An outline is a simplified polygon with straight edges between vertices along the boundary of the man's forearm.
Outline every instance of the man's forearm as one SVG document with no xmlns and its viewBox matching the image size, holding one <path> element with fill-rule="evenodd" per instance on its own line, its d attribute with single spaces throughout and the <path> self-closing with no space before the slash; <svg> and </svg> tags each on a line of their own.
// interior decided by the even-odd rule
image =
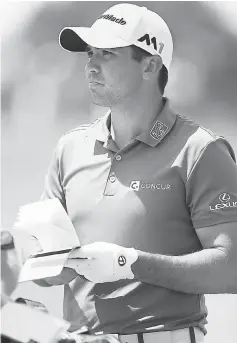
<svg viewBox="0 0 237 343">
<path fill-rule="evenodd" d="M 131 266 L 136 279 L 150 284 L 167 288 L 186 293 L 202 294 L 219 293 L 237 293 L 237 268 L 235 263 L 228 260 L 226 252 L 218 248 L 206 249 L 191 254 L 179 256 L 170 256 L 146 253 L 138 250 L 138 260 Z M 231 262 L 233 266 L 229 266 Z"/>
</svg>

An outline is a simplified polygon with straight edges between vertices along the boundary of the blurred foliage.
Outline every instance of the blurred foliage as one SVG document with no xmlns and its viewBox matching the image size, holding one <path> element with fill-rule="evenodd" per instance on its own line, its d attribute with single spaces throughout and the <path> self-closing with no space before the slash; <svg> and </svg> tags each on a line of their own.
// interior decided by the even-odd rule
<svg viewBox="0 0 237 343">
<path fill-rule="evenodd" d="M 89 26 L 105 10 L 117 2 L 76 2 L 41 2 L 41 7 L 35 10 L 31 17 L 19 27 L 12 32 L 11 39 L 3 40 L 2 53 L 3 82 L 2 89 L 2 108 L 4 116 L 12 115 L 14 101 L 17 93 L 27 83 L 40 78 L 41 83 L 23 92 L 22 97 L 26 97 L 29 103 L 32 91 L 40 92 L 45 83 L 49 85 L 48 91 L 53 93 L 53 114 L 58 120 L 69 121 L 69 125 L 87 121 L 91 119 L 88 113 L 91 109 L 90 101 L 83 74 L 85 60 L 83 54 L 72 54 L 62 50 L 58 44 L 58 34 L 64 26 Z M 167 22 L 172 32 L 174 40 L 174 58 L 170 74 L 170 80 L 167 90 L 167 94 L 173 101 L 173 105 L 185 115 L 191 116 L 200 121 L 210 123 L 214 121 L 220 122 L 225 118 L 236 120 L 237 99 L 236 95 L 237 83 L 237 66 L 236 61 L 237 51 L 236 36 L 230 35 L 214 12 L 200 2 L 145 2 L 133 2 L 145 6 L 150 9 L 158 12 Z M 23 9 L 26 3 L 17 2 L 13 5 L 19 9 Z M 46 102 L 46 108 L 50 108 L 50 101 L 47 97 L 40 100 Z M 32 101 L 32 107 L 37 104 Z M 214 124 L 214 128 L 219 126 Z"/>
</svg>

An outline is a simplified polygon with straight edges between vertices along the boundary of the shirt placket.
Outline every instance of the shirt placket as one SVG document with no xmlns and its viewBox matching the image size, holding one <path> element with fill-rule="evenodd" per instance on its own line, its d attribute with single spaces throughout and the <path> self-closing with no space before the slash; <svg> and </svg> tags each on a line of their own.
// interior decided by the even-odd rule
<svg viewBox="0 0 237 343">
<path fill-rule="evenodd" d="M 118 189 L 119 185 L 119 181 L 118 179 L 119 175 L 117 175 L 117 165 L 123 163 L 123 158 L 126 153 L 126 151 L 132 147 L 133 144 L 134 146 L 134 140 L 130 142 L 124 147 L 116 152 L 115 153 L 112 160 L 111 165 L 106 184 L 104 191 L 104 195 L 107 196 L 111 196 L 115 195 L 115 194 Z"/>
</svg>

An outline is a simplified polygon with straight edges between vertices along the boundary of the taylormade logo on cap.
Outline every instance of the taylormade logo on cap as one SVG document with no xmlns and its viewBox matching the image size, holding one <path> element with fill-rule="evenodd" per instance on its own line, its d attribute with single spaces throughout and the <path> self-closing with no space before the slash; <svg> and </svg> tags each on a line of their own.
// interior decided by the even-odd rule
<svg viewBox="0 0 237 343">
<path fill-rule="evenodd" d="M 120 48 L 135 45 L 148 52 L 152 55 L 160 55 L 163 63 L 168 70 L 172 60 L 173 46 L 173 42 L 171 33 L 165 21 L 156 13 L 138 5 L 126 3 L 121 3 L 113 6 L 100 15 L 98 19 L 93 23 L 91 27 L 67 27 L 61 31 L 60 38 L 60 44 L 64 49 L 75 52 L 85 51 L 87 45 L 100 49 L 109 48 Z"/>
<path fill-rule="evenodd" d="M 115 22 L 119 24 L 124 25 L 126 24 L 126 20 L 125 22 L 124 18 L 117 18 L 114 16 L 110 14 L 105 14 L 107 15 L 102 15 L 97 19 L 105 19 Z"/>
</svg>

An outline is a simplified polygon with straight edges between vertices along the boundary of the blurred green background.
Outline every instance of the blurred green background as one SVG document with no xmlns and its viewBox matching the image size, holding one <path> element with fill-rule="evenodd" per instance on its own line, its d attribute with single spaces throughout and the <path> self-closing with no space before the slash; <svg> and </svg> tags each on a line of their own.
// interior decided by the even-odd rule
<svg viewBox="0 0 237 343">
<path fill-rule="evenodd" d="M 43 188 L 45 174 L 55 145 L 59 137 L 68 130 L 83 123 L 91 122 L 106 111 L 91 104 L 84 76 L 84 67 L 86 60 L 85 54 L 72 54 L 61 49 L 58 44 L 58 34 L 64 26 L 89 26 L 105 10 L 117 2 L 89 1 L 8 1 L 1 5 L 1 58 L 2 172 L 1 192 L 2 196 L 2 226 L 11 227 L 15 220 L 19 206 L 38 200 Z M 174 40 L 174 56 L 165 95 L 169 97 L 175 110 L 224 136 L 229 140 L 237 155 L 237 5 L 236 1 L 200 2 L 190 2 L 137 1 L 133 2 L 158 12 L 166 21 L 171 30 Z M 207 343 L 236 343 L 237 307 L 237 295 L 207 295 L 207 305 L 209 309 Z M 43 289 L 31 283 L 25 283 L 18 287 L 15 296 L 21 296 L 43 302 L 52 313 L 61 316 L 62 310 L 62 287 Z"/>
</svg>

